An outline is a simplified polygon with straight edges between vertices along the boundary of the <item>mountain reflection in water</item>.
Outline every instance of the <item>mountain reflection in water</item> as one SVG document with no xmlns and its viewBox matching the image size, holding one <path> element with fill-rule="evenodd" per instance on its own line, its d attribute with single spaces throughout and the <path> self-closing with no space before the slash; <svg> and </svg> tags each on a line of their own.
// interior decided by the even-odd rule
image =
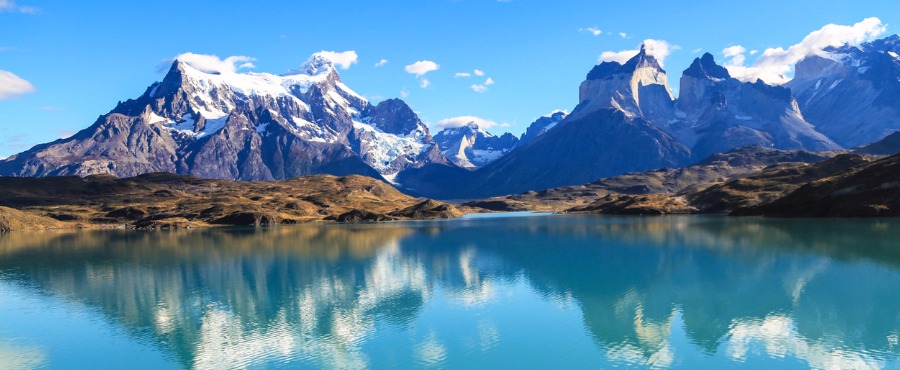
<svg viewBox="0 0 900 370">
<path fill-rule="evenodd" d="M 180 368 L 282 367 L 378 368 L 387 367 L 597 367 L 626 364 L 647 367 L 719 367 L 740 364 L 759 367 L 886 368 L 898 366 L 900 321 L 900 222 L 893 220 L 780 220 L 713 217 L 601 217 L 557 216 L 354 225 L 307 225 L 261 229 L 220 229 L 168 232 L 120 232 L 16 233 L 0 236 L 0 284 L 38 297 L 61 297 L 64 306 L 78 304 L 96 309 L 102 318 L 138 341 L 148 342 Z M 54 348 L 38 338 L 24 344 L 2 339 L 11 335 L 0 328 L 0 361 L 36 361 L 53 366 Z M 0 323 L 6 313 L 0 304 Z"/>
</svg>

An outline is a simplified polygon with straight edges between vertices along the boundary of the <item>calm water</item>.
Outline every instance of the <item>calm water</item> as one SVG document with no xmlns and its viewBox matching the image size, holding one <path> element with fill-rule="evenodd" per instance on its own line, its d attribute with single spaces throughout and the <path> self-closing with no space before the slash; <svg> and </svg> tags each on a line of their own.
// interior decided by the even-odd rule
<svg viewBox="0 0 900 370">
<path fill-rule="evenodd" d="M 311 225 L 265 229 L 225 229 L 179 232 L 126 232 L 16 233 L 0 236 L 0 369 L 35 368 L 199 368 L 449 368 L 512 369 L 685 368 L 900 368 L 900 220 L 778 220 L 713 217 L 609 217 L 547 216 L 360 225 Z"/>
</svg>

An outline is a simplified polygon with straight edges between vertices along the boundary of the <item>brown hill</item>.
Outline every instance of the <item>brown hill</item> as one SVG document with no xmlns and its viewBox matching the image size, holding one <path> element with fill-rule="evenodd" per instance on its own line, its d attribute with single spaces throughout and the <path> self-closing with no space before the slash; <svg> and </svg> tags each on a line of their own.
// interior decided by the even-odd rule
<svg viewBox="0 0 900 370">
<path fill-rule="evenodd" d="M 355 175 L 341 177 L 326 175 L 310 176 L 278 181 L 248 182 L 200 179 L 188 176 L 156 173 L 121 179 L 106 175 L 79 177 L 19 178 L 0 177 L 0 206 L 18 209 L 8 211 L 16 221 L 16 228 L 42 228 L 51 224 L 55 227 L 119 227 L 148 229 L 193 227 L 215 225 L 269 225 L 331 220 L 350 221 L 391 220 L 456 217 L 463 214 L 454 206 L 407 196 L 386 183 L 367 177 Z M 358 218 L 337 217 L 355 211 L 364 212 L 373 216 Z"/>
</svg>

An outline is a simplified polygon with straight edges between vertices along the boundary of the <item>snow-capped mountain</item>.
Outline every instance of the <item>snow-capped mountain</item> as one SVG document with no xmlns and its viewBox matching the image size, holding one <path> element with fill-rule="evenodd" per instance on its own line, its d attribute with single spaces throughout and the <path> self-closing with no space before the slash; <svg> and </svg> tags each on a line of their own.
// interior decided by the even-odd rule
<svg viewBox="0 0 900 370">
<path fill-rule="evenodd" d="M 795 78 L 786 84 L 796 96 L 801 110 L 808 121 L 821 132 L 845 147 L 854 147 L 876 141 L 900 129 L 900 36 L 894 35 L 889 37 L 855 46 L 828 48 L 819 53 L 805 58 L 795 65 Z"/>
<path fill-rule="evenodd" d="M 426 127 L 406 104 L 399 100 L 388 100 L 374 106 L 344 84 L 332 63 L 322 56 L 315 55 L 300 68 L 283 75 L 264 73 L 219 73 L 202 71 L 185 62 L 175 61 L 162 81 L 154 83 L 139 98 L 121 103 L 86 129 L 69 138 L 38 146 L 0 163 L 0 174 L 17 176 L 80 175 L 104 173 L 127 176 L 159 171 L 194 175 L 200 177 L 251 180 L 281 179 L 316 173 L 359 174 L 392 179 L 400 172 L 430 163 L 448 163 L 435 144 Z"/>
<path fill-rule="evenodd" d="M 523 146 L 533 141 L 538 137 L 557 126 L 561 122 L 568 116 L 568 112 L 561 110 L 556 110 L 548 114 L 540 117 L 528 126 L 525 133 L 524 132 L 516 145 L 518 147 Z"/>
<path fill-rule="evenodd" d="M 767 85 L 761 80 L 751 83 L 741 82 L 731 77 L 725 68 L 716 64 L 712 54 L 706 53 L 700 58 L 695 58 L 691 66 L 683 72 L 680 82 L 680 93 L 672 119 L 655 122 L 658 126 L 668 132 L 690 148 L 695 159 L 700 160 L 714 153 L 723 152 L 739 147 L 753 145 L 789 150 L 798 149 L 814 151 L 841 149 L 839 145 L 815 129 L 813 125 L 806 121 L 789 89 L 784 87 Z"/>
<path fill-rule="evenodd" d="M 479 168 L 498 159 L 509 152 L 520 140 L 508 132 L 500 136 L 495 136 L 484 130 L 474 121 L 462 126 L 445 128 L 435 135 L 434 139 L 445 156 L 454 163 L 459 166 L 467 168 Z"/>
</svg>

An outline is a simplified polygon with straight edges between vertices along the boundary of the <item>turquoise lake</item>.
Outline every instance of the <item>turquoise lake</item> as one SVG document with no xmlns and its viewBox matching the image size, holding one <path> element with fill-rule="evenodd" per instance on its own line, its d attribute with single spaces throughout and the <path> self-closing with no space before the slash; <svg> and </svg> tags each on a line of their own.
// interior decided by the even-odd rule
<svg viewBox="0 0 900 370">
<path fill-rule="evenodd" d="M 148 232 L 131 231 L 23 232 L 0 235 L 0 369 L 169 369 L 284 368 L 601 369 L 617 368 L 900 369 L 900 220 L 796 220 L 687 216 L 657 217 L 558 216 L 494 217 L 452 220 L 345 225 L 301 225 L 289 227 Z"/>
</svg>

